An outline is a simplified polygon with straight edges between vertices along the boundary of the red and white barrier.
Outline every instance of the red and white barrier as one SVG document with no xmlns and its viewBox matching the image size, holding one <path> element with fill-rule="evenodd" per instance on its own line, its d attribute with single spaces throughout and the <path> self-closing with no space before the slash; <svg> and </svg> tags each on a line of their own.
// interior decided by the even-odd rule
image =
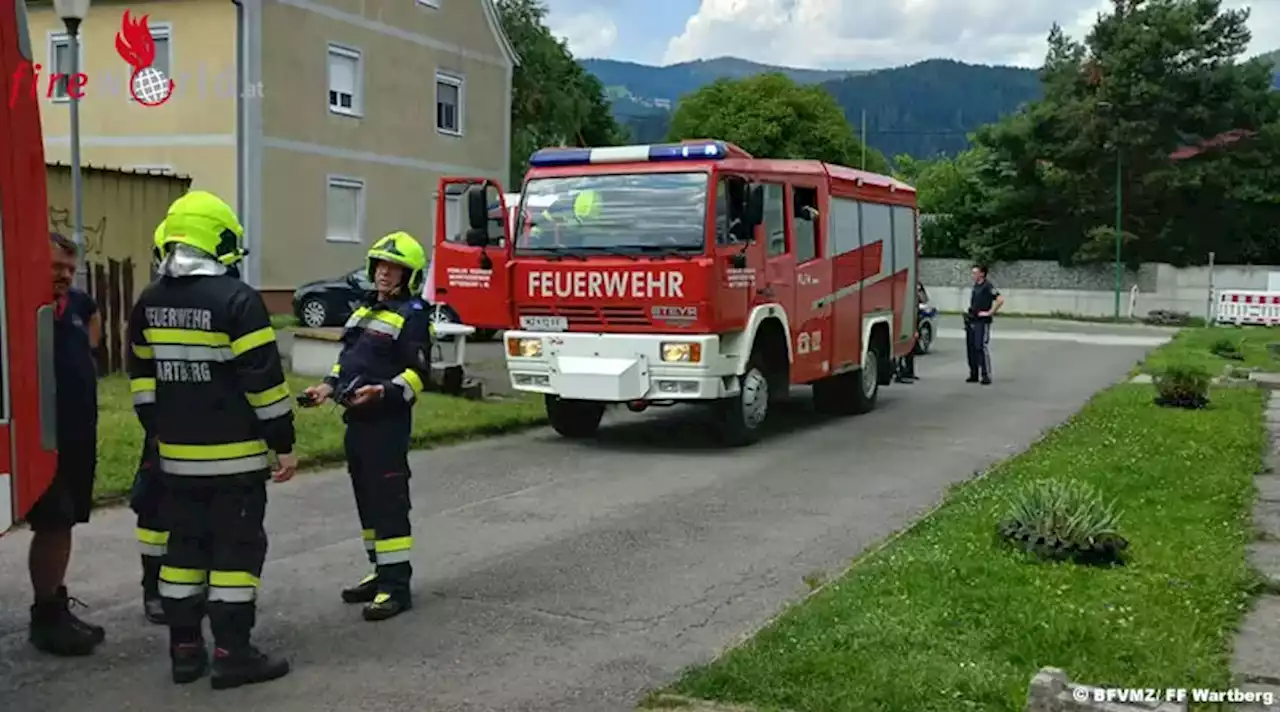
<svg viewBox="0 0 1280 712">
<path fill-rule="evenodd" d="M 1221 290 L 1218 295 L 1216 314 L 1216 322 L 1238 325 L 1280 325 L 1280 292 L 1257 290 Z"/>
</svg>

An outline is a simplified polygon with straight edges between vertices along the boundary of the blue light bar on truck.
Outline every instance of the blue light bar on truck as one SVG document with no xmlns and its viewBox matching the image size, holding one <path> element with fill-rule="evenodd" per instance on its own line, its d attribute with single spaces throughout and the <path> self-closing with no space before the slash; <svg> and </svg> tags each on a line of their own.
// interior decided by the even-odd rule
<svg viewBox="0 0 1280 712">
<path fill-rule="evenodd" d="M 728 148 L 722 141 L 675 144 L 663 144 L 589 148 L 546 148 L 535 152 L 529 160 L 530 166 L 541 167 L 638 162 L 650 162 L 696 160 L 719 160 L 728 157 Z"/>
</svg>

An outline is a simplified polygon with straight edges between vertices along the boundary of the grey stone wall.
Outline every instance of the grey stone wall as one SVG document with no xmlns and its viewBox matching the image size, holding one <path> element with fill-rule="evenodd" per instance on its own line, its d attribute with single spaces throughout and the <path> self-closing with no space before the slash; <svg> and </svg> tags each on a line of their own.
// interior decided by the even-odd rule
<svg viewBox="0 0 1280 712">
<path fill-rule="evenodd" d="M 991 280 L 1002 289 L 1114 291 L 1114 270 L 1111 266 L 1063 267 L 1052 261 L 1026 261 L 993 264 L 989 273 Z M 920 258 L 920 280 L 927 286 L 962 286 L 971 283 L 970 271 L 973 264 L 967 260 L 947 258 Z M 1128 291 L 1136 283 L 1143 292 L 1156 291 L 1157 271 L 1156 265 L 1143 265 L 1139 272 L 1123 271 L 1123 290 Z"/>
</svg>

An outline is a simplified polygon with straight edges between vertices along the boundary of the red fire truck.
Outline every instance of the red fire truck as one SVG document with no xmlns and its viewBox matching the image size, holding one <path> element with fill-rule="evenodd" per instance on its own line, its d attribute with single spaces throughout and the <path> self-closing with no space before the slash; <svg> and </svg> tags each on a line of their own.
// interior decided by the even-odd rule
<svg viewBox="0 0 1280 712">
<path fill-rule="evenodd" d="M 913 349 L 916 328 L 917 216 L 915 189 L 890 177 L 816 161 L 756 159 L 730 142 L 704 140 L 648 146 L 544 149 L 532 155 L 513 226 L 487 209 L 503 196 L 501 185 L 480 178 L 442 180 L 440 199 L 465 183 L 467 230 L 453 241 L 438 224 L 435 262 L 437 290 L 488 324 L 510 324 L 505 337 L 507 369 L 515 390 L 544 394 L 550 424 L 565 437 L 593 436 L 608 404 L 623 403 L 636 412 L 651 406 L 694 402 L 714 405 L 721 434 L 732 445 L 758 441 L 772 403 L 795 385 L 811 384 L 818 409 L 837 414 L 865 413 L 875 407 L 880 387 L 891 383 L 893 360 Z"/>
<path fill-rule="evenodd" d="M 14 99 L 0 115 L 0 135 L 4 139 L 0 156 L 0 388 L 0 535 L 21 519 L 49 485 L 56 465 L 55 420 L 56 395 L 53 377 L 53 313 L 45 166 L 38 105 L 28 91 L 13 92 L 12 83 L 20 78 L 19 70 L 33 62 L 23 0 L 0 4 L 0 97 Z"/>
</svg>

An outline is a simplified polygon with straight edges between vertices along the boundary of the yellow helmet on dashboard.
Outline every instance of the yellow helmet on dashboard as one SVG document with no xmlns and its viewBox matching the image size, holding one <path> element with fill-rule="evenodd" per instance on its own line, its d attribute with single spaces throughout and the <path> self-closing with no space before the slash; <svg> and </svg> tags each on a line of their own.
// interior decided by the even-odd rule
<svg viewBox="0 0 1280 712">
<path fill-rule="evenodd" d="M 419 242 L 406 232 L 401 231 L 389 234 L 378 240 L 369 251 L 367 255 L 367 275 L 370 281 L 374 280 L 377 261 L 383 261 L 401 266 L 407 269 L 407 286 L 410 292 L 418 293 L 423 286 L 425 279 L 426 255 L 425 251 Z"/>
<path fill-rule="evenodd" d="M 244 230 L 234 211 L 225 201 L 206 191 L 194 190 L 177 199 L 170 207 L 163 225 L 164 235 L 161 241 L 161 252 L 167 252 L 171 244 L 184 244 L 199 250 L 215 258 L 224 265 L 231 266 L 238 264 L 248 253 L 244 246 Z"/>
</svg>

